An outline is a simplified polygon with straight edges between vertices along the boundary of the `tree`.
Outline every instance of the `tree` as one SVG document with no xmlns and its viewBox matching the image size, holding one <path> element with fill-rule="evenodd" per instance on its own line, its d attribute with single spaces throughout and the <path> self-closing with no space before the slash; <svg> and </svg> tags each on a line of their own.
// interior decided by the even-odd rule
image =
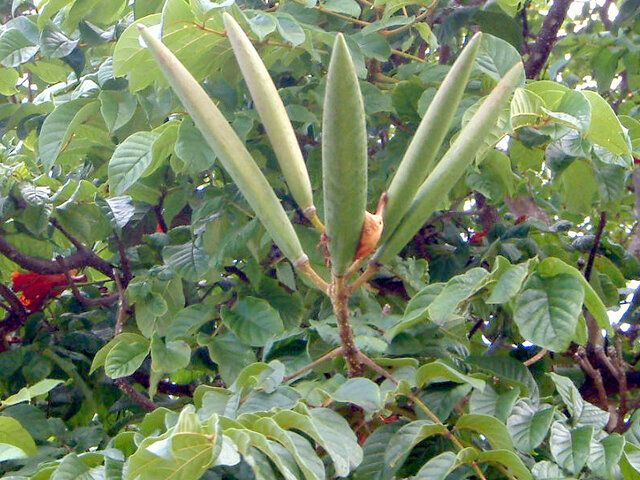
<svg viewBox="0 0 640 480">
<path fill-rule="evenodd" d="M 577 5 L 569 2 L 375 2 L 347 0 L 242 3 L 202 0 L 48 1 L 5 4 L 0 38 L 2 155 L 0 185 L 0 294 L 6 315 L 0 323 L 0 469 L 10 478 L 236 478 L 240 479 L 409 478 L 637 478 L 640 472 L 638 347 L 636 343 L 640 295 L 632 290 L 640 276 L 636 158 L 640 153 L 640 127 L 634 94 L 638 88 L 636 0 Z M 363 249 L 362 224 L 368 217 L 372 249 L 376 241 L 376 203 L 385 225 L 377 250 Z M 192 84 L 167 52 L 173 52 L 195 79 Z M 278 89 L 275 97 L 262 61 Z"/>
</svg>

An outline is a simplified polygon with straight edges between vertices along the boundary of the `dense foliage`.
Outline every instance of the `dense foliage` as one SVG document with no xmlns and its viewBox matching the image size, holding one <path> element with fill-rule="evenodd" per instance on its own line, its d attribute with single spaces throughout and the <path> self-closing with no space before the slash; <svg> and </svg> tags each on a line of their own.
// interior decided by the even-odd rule
<svg viewBox="0 0 640 480">
<path fill-rule="evenodd" d="M 640 323 L 640 232 L 636 210 L 640 211 L 640 124 L 635 92 L 640 88 L 640 27 L 637 0 L 593 2 L 398 0 L 290 0 L 274 3 L 197 0 L 17 0 L 1 2 L 0 57 L 0 306 L 6 311 L 0 326 L 0 473 L 13 479 L 288 479 L 478 479 L 640 478 L 640 390 L 638 330 Z M 340 190 L 340 182 L 327 186 L 327 165 L 323 142 L 351 127 L 338 122 L 352 111 L 353 94 L 325 102 L 329 62 L 338 32 L 343 32 L 362 92 L 366 123 L 361 146 L 346 142 L 340 149 L 366 149 L 368 168 L 342 180 L 366 179 L 367 191 L 352 187 L 340 223 L 377 207 L 445 77 L 475 32 L 483 31 L 469 82 L 458 85 L 463 96 L 443 145 L 433 151 L 436 161 L 461 137 L 485 98 L 514 65 L 523 62 L 526 76 L 478 149 L 452 190 L 424 201 L 438 211 L 423 213 L 416 236 L 390 261 L 367 263 L 348 305 L 359 365 L 349 364 L 335 303 L 277 245 L 249 203 L 171 88 L 139 34 L 138 22 L 160 37 L 205 89 L 246 146 L 283 205 L 313 271 L 329 282 L 337 248 L 302 211 L 298 193 L 285 181 L 272 144 L 273 134 L 262 122 L 225 33 L 225 13 L 234 17 L 252 40 L 279 90 L 304 155 L 317 210 L 324 221 L 327 189 Z M 343 274 L 352 256 L 343 252 L 339 267 Z M 391 231 L 383 231 L 382 244 L 388 245 Z"/>
</svg>

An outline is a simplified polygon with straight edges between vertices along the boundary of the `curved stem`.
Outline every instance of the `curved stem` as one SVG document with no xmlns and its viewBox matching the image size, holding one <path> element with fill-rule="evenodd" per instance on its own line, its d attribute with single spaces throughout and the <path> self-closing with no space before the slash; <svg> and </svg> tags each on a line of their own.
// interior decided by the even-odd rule
<svg viewBox="0 0 640 480">
<path fill-rule="evenodd" d="M 339 355 L 343 354 L 343 347 L 337 347 L 324 355 L 313 361 L 289 375 L 285 376 L 283 379 L 283 383 L 287 382 L 310 370 L 316 366 Z"/>
<path fill-rule="evenodd" d="M 368 265 L 364 272 L 349 286 L 349 293 L 350 295 L 367 282 L 378 272 L 381 267 L 379 263 L 371 261 Z"/>
<path fill-rule="evenodd" d="M 329 296 L 329 291 L 330 287 L 328 283 L 318 275 L 312 267 L 307 257 L 307 259 L 294 267 L 304 274 L 322 291 Z"/>
</svg>

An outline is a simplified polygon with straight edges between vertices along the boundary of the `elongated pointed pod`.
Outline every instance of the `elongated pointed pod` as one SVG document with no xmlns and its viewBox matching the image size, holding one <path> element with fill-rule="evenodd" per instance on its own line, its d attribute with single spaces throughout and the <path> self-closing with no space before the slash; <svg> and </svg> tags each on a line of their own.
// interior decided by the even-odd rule
<svg viewBox="0 0 640 480">
<path fill-rule="evenodd" d="M 367 140 L 364 107 L 355 68 L 343 35 L 338 33 L 335 41 L 328 70 L 323 115 L 322 151 L 323 171 L 324 213 L 329 252 L 331 256 L 333 274 L 342 276 L 354 259 L 363 226 L 366 205 L 367 183 Z"/>
<path fill-rule="evenodd" d="M 390 235 L 401 220 L 415 196 L 418 189 L 427 176 L 432 167 L 460 103 L 477 55 L 481 40 L 481 32 L 475 34 L 454 63 L 430 104 L 417 130 L 406 151 L 404 156 L 388 189 L 388 203 L 385 210 L 383 242 Z"/>
<path fill-rule="evenodd" d="M 377 251 L 373 259 L 374 262 L 383 263 L 390 261 L 412 238 L 442 202 L 473 160 L 484 139 L 494 127 L 499 117 L 513 92 L 522 78 L 523 66 L 520 62 L 509 70 L 483 102 L 469 122 L 461 131 L 459 135 L 440 161 L 420 187 L 406 214 L 396 229 Z"/>
<path fill-rule="evenodd" d="M 237 61 L 239 65 L 265 129 L 292 195 L 300 208 L 309 219 L 317 226 L 321 226 L 316 211 L 313 201 L 311 184 L 304 160 L 297 139 L 283 103 L 271 78 L 265 66 L 251 42 L 244 32 L 232 16 L 225 12 L 223 18 L 227 34 Z"/>
<path fill-rule="evenodd" d="M 225 169 L 230 175 L 266 229 L 285 256 L 298 266 L 308 261 L 292 225 L 275 193 L 243 143 L 217 107 L 194 78 L 166 46 L 142 25 L 138 25 L 142 37 L 175 92 L 210 146 L 214 150 Z"/>
</svg>

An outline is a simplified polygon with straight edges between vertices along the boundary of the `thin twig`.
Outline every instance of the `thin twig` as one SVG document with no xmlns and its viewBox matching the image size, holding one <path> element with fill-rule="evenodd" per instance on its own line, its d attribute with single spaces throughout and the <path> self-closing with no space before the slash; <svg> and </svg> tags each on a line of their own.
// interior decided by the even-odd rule
<svg viewBox="0 0 640 480">
<path fill-rule="evenodd" d="M 423 58 L 410 54 L 401 50 L 395 49 L 391 49 L 391 54 L 399 56 L 405 58 L 409 60 L 415 61 L 420 63 L 424 63 L 425 61 Z"/>
<path fill-rule="evenodd" d="M 598 250 L 601 238 L 606 222 L 606 211 L 602 211 L 600 214 L 600 220 L 596 232 L 593 245 L 590 251 L 584 274 L 586 280 L 589 281 L 591 274 L 596 255 L 597 250 Z"/>
<path fill-rule="evenodd" d="M 367 282 L 380 270 L 381 266 L 380 264 L 372 260 L 368 265 L 364 272 L 349 286 L 350 295 L 356 291 L 363 285 Z"/>
<path fill-rule="evenodd" d="M 299 263 L 296 267 L 300 272 L 304 274 L 322 291 L 327 295 L 329 291 L 329 284 L 323 279 L 318 275 L 312 267 L 308 259 Z"/>
<path fill-rule="evenodd" d="M 65 269 L 64 274 L 75 298 L 84 306 L 95 306 L 100 305 L 104 306 L 112 304 L 118 300 L 118 294 L 116 293 L 96 298 L 87 297 L 81 293 L 69 272 L 69 269 Z M 64 257 L 58 256 L 56 259 L 60 264 L 64 266 Z"/>
<path fill-rule="evenodd" d="M 414 18 L 411 22 L 391 30 L 384 30 L 379 31 L 380 34 L 386 37 L 392 36 L 407 30 L 414 26 L 429 16 L 432 12 L 438 0 L 434 0 L 431 4 L 427 6 L 425 11 Z"/>
<path fill-rule="evenodd" d="M 119 388 L 134 402 L 144 409 L 148 411 L 153 411 L 158 407 L 154 402 L 132 386 L 126 378 L 119 378 L 114 381 Z"/>
<path fill-rule="evenodd" d="M 389 372 L 377 364 L 367 356 L 359 352 L 360 360 L 363 364 L 392 382 L 397 386 L 400 382 Z M 435 413 L 416 395 L 412 393 L 409 393 L 405 395 L 411 400 L 433 421 L 438 424 L 442 424 L 442 423 Z M 451 431 L 447 429 L 445 435 L 459 450 L 462 450 L 464 447 L 458 438 Z M 487 480 L 486 477 L 476 462 L 471 462 L 471 465 L 479 479 L 483 480 Z"/>
<path fill-rule="evenodd" d="M 604 410 L 608 411 L 608 399 L 600 371 L 594 368 L 587 357 L 586 350 L 580 346 L 574 357 L 584 372 L 592 378 L 596 387 L 601 408 Z"/>
<path fill-rule="evenodd" d="M 304 373 L 312 369 L 318 365 L 337 356 L 342 355 L 343 351 L 343 347 L 337 347 L 329 352 L 308 364 L 289 375 L 285 376 L 283 379 L 283 383 L 286 383 Z"/>
<path fill-rule="evenodd" d="M 76 249 L 80 250 L 84 250 L 86 247 L 78 240 L 73 236 L 63 227 L 60 224 L 55 218 L 51 218 L 50 223 L 64 235 L 69 241 L 69 242 L 73 244 Z"/>
<path fill-rule="evenodd" d="M 365 260 L 365 258 L 360 258 L 352 263 L 343 276 L 347 279 L 351 278 L 360 268 L 362 264 Z"/>
<path fill-rule="evenodd" d="M 523 365 L 528 367 L 529 366 L 534 364 L 543 358 L 548 352 L 547 348 L 543 348 L 536 354 L 534 356 L 523 362 Z"/>
<path fill-rule="evenodd" d="M 122 333 L 127 310 L 128 308 L 128 303 L 122 283 L 114 268 L 113 273 L 114 279 L 119 300 L 119 305 L 115 324 L 114 329 L 114 335 L 116 336 Z"/>
<path fill-rule="evenodd" d="M 123 274 L 122 283 L 122 287 L 126 288 L 133 277 L 131 270 L 130 263 L 129 259 L 126 253 L 126 249 L 123 242 L 120 238 L 116 237 L 116 241 L 120 258 L 120 262 Z"/>
</svg>

